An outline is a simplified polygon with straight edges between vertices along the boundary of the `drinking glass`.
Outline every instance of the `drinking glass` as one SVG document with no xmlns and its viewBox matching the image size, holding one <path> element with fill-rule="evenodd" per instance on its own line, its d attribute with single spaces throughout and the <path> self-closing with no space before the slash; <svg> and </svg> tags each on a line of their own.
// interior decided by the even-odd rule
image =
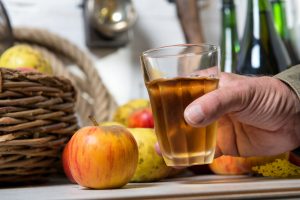
<svg viewBox="0 0 300 200">
<path fill-rule="evenodd" d="M 150 100 L 154 118 L 155 126 L 155 130 L 163 158 L 168 166 L 187 166 L 211 163 L 214 157 L 216 141 L 217 122 L 214 122 L 205 127 L 192 127 L 184 120 L 184 111 L 186 107 L 196 99 L 209 92 L 215 90 L 218 86 L 220 70 L 219 60 L 220 56 L 219 48 L 215 45 L 201 44 L 183 44 L 177 45 L 167 46 L 149 50 L 144 52 L 141 57 L 141 63 L 145 82 Z"/>
</svg>

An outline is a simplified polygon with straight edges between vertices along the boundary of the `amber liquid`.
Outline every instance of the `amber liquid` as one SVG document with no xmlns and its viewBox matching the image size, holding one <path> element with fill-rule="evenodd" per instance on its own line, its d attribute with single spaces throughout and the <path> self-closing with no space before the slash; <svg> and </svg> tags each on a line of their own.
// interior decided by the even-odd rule
<svg viewBox="0 0 300 200">
<path fill-rule="evenodd" d="M 216 122 L 202 128 L 198 128 L 192 127 L 186 123 L 183 113 L 185 109 L 191 102 L 205 94 L 217 88 L 218 84 L 218 79 L 206 78 L 201 78 L 185 78 L 163 79 L 154 80 L 146 84 L 148 91 L 154 116 L 155 124 L 155 129 L 160 147 L 165 161 L 168 166 L 186 166 L 211 163 L 213 159 L 216 141 L 216 132 L 217 126 Z"/>
</svg>

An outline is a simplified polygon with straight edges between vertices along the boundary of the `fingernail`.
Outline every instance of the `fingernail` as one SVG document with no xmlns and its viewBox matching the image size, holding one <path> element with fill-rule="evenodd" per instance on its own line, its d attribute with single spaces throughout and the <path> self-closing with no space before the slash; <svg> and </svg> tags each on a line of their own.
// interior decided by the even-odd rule
<svg viewBox="0 0 300 200">
<path fill-rule="evenodd" d="M 189 105 L 186 109 L 184 113 L 184 116 L 187 121 L 188 122 L 195 125 L 200 123 L 204 120 L 204 116 L 201 106 L 194 104 L 195 105 L 191 104 L 193 105 Z"/>
</svg>

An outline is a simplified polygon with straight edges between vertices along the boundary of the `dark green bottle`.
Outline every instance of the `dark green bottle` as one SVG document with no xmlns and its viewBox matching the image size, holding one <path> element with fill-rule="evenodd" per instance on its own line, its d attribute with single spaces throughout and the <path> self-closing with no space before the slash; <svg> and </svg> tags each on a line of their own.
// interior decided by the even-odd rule
<svg viewBox="0 0 300 200">
<path fill-rule="evenodd" d="M 238 53 L 240 49 L 239 39 L 238 36 L 236 18 L 236 13 L 235 9 L 234 0 L 222 0 L 222 25 L 221 46 L 221 67 L 222 71 L 227 72 L 235 72 L 236 70 Z"/>
<path fill-rule="evenodd" d="M 288 68 L 291 64 L 291 60 L 286 49 L 283 43 L 275 29 L 271 11 L 271 6 L 268 0 L 248 0 L 247 16 L 245 28 L 243 38 L 241 44 L 241 50 L 239 54 L 237 72 L 241 74 L 252 74 L 269 75 L 276 74 Z"/>
<path fill-rule="evenodd" d="M 275 28 L 277 32 L 283 41 L 286 47 L 291 59 L 292 65 L 300 64 L 299 59 L 294 48 L 292 44 L 291 39 L 290 33 L 288 28 L 287 25 L 286 13 L 285 0 L 271 0 L 272 9 Z"/>
</svg>

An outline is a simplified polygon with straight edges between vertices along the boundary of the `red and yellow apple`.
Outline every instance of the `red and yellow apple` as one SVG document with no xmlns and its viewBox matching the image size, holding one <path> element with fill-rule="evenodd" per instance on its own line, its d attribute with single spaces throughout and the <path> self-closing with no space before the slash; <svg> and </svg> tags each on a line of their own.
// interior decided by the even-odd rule
<svg viewBox="0 0 300 200">
<path fill-rule="evenodd" d="M 209 164 L 210 169 L 216 174 L 227 175 L 236 175 L 247 174 L 251 172 L 251 165 L 250 167 L 248 160 L 247 162 L 247 158 L 239 157 L 225 156 L 221 156 L 221 157 L 214 159 L 213 163 L 211 164 Z"/>
<path fill-rule="evenodd" d="M 246 158 L 242 157 L 222 156 L 218 158 L 214 159 L 213 163 L 209 164 L 210 169 L 216 174 L 227 175 L 235 175 L 248 174 L 253 172 L 252 167 L 256 166 L 265 165 L 264 164 L 272 162 L 277 159 L 288 159 L 289 153 L 285 153 L 278 155 L 274 156 L 254 157 L 248 157 Z"/>
<path fill-rule="evenodd" d="M 79 129 L 72 137 L 69 143 L 69 165 L 71 173 L 75 181 L 82 186 L 90 188 L 99 189 L 118 188 L 127 184 L 134 174 L 137 166 L 138 156 L 138 149 L 136 141 L 129 131 L 125 127 L 113 125 L 111 126 L 90 126 Z"/>
<path fill-rule="evenodd" d="M 128 127 L 131 128 L 153 128 L 154 126 L 154 122 L 152 112 L 150 108 L 143 108 L 135 111 L 131 114 L 129 115 L 128 120 Z"/>
<path fill-rule="evenodd" d="M 154 126 L 153 117 L 149 101 L 145 99 L 134 99 L 136 100 L 132 100 L 125 104 L 120 106 L 116 111 L 113 118 L 113 121 L 118 122 L 128 127 L 133 128 L 153 128 Z"/>
<path fill-rule="evenodd" d="M 62 158 L 62 163 L 65 174 L 70 182 L 72 183 L 76 183 L 76 182 L 73 177 L 70 170 L 69 161 L 69 143 L 67 143 L 63 151 Z"/>
</svg>

